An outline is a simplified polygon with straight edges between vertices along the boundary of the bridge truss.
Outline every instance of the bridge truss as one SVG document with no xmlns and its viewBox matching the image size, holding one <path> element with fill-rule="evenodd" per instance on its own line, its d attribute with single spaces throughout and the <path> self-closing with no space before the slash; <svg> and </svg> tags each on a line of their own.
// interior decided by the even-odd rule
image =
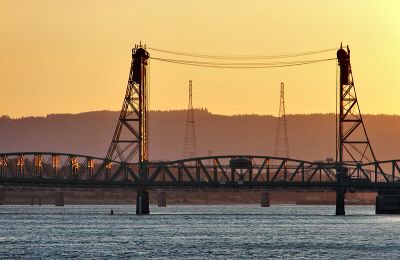
<svg viewBox="0 0 400 260">
<path fill-rule="evenodd" d="M 301 189 L 305 188 L 326 189 L 335 189 L 337 185 L 336 178 L 337 165 L 333 163 L 315 162 L 265 156 L 235 155 L 200 157 L 173 161 L 149 162 L 147 175 L 144 179 L 140 178 L 140 168 L 138 164 L 129 164 L 96 157 L 70 154 L 50 153 L 9 153 L 0 155 L 0 181 L 2 185 L 30 185 L 79 187 L 118 186 L 157 188 L 172 188 L 181 187 L 204 188 L 253 188 L 257 189 L 270 188 L 285 188 Z M 377 190 L 383 187 L 388 188 L 400 188 L 400 160 L 392 160 L 365 164 L 349 165 L 345 167 L 348 176 L 343 183 L 348 189 Z M 234 165 L 239 160 L 244 161 L 246 165 Z"/>
</svg>

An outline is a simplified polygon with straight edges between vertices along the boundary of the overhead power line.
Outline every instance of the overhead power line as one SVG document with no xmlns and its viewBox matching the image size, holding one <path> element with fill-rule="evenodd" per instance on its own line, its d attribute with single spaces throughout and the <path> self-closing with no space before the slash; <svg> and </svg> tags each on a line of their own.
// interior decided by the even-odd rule
<svg viewBox="0 0 400 260">
<path fill-rule="evenodd" d="M 311 51 L 306 52 L 284 53 L 253 55 L 235 55 L 215 54 L 199 53 L 179 51 L 161 49 L 157 48 L 147 47 L 147 49 L 159 52 L 176 55 L 191 57 L 199 58 L 216 59 L 239 60 L 260 60 L 273 59 L 290 58 L 297 57 L 306 56 L 324 53 L 336 50 L 338 48 L 333 48 L 321 50 Z"/>
<path fill-rule="evenodd" d="M 282 62 L 257 63 L 229 63 L 209 62 L 190 60 L 182 60 L 162 58 L 155 57 L 151 57 L 151 59 L 164 62 L 184 65 L 204 67 L 217 68 L 224 68 L 245 69 L 268 68 L 275 68 L 284 67 L 297 66 L 311 64 L 324 62 L 334 60 L 336 60 L 336 58 L 319 59 L 311 60 L 294 61 Z"/>
</svg>

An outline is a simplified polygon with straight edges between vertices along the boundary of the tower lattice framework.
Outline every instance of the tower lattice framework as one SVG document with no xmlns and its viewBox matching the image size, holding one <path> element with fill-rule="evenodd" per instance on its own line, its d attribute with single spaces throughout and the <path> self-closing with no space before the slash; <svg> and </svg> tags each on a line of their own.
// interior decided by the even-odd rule
<svg viewBox="0 0 400 260">
<path fill-rule="evenodd" d="M 190 79 L 189 84 L 189 99 L 187 112 L 186 127 L 184 140 L 183 155 L 184 158 L 192 158 L 197 156 L 197 146 L 196 141 L 195 128 L 194 111 L 192 101 L 192 82 Z"/>
<path fill-rule="evenodd" d="M 338 63 L 340 70 L 339 99 L 339 114 L 338 139 L 337 137 L 338 149 L 337 160 L 340 164 L 345 163 L 358 163 L 375 162 L 376 158 L 370 143 L 362 117 L 355 89 L 351 66 L 350 59 L 350 50 L 347 45 L 347 51 L 341 47 L 337 52 Z"/>
<path fill-rule="evenodd" d="M 128 82 L 125 96 L 119 118 L 107 155 L 107 160 L 115 160 L 127 163 L 138 163 L 140 164 L 148 160 L 148 105 L 147 98 L 148 94 L 147 79 L 147 70 L 149 54 L 141 45 L 136 45 L 132 52 L 132 58 Z"/>
<path fill-rule="evenodd" d="M 285 108 L 284 87 L 284 83 L 281 82 L 280 87 L 280 102 L 277 126 L 275 144 L 274 153 L 274 157 L 279 157 L 288 158 L 289 156 L 289 146 L 288 139 L 287 122 Z"/>
</svg>

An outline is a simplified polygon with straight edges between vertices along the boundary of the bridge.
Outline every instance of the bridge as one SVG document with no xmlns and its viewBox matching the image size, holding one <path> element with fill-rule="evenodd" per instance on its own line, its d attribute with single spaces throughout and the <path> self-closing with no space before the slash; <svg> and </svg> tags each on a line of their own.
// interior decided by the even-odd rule
<svg viewBox="0 0 400 260">
<path fill-rule="evenodd" d="M 377 213 L 400 213 L 399 201 L 400 183 L 400 160 L 377 161 L 373 152 L 361 115 L 353 81 L 350 60 L 350 50 L 341 47 L 336 54 L 340 70 L 340 89 L 337 146 L 337 160 L 330 162 L 313 162 L 288 158 L 250 155 L 227 155 L 190 158 L 172 161 L 151 161 L 148 157 L 148 111 L 147 74 L 149 54 L 145 47 L 138 45 L 132 50 L 132 59 L 127 88 L 118 122 L 106 158 L 101 158 L 85 155 L 42 152 L 0 153 L 0 184 L 6 186 L 20 186 L 73 187 L 81 188 L 96 187 L 134 187 L 137 191 L 136 214 L 149 214 L 149 189 L 180 189 L 184 188 L 205 189 L 256 189 L 267 191 L 276 189 L 293 190 L 331 190 L 336 192 L 336 215 L 345 215 L 345 194 L 349 191 L 371 191 L 378 192 L 377 203 Z"/>
</svg>

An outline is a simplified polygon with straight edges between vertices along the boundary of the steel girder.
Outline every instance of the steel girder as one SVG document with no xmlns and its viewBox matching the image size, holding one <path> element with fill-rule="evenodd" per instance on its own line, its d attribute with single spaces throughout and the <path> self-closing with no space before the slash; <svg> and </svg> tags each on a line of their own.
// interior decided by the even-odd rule
<svg viewBox="0 0 400 260">
<path fill-rule="evenodd" d="M 105 187 L 122 185 L 127 186 L 169 187 L 174 188 L 186 187 L 199 188 L 294 188 L 298 189 L 311 188 L 333 189 L 337 186 L 336 177 L 337 166 L 335 163 L 313 162 L 292 159 L 263 156 L 241 155 L 209 156 L 172 161 L 150 162 L 148 166 L 149 170 L 144 182 L 139 176 L 139 165 L 126 163 L 90 156 L 71 154 L 34 152 L 14 153 L 0 154 L 0 183 L 4 185 L 14 185 L 27 184 L 36 186 L 45 185 L 59 185 L 84 187 L 101 186 Z M 347 171 L 348 176 L 343 185 L 350 187 L 373 190 L 388 187 L 400 187 L 400 160 L 390 160 L 378 162 L 343 166 Z M 231 167 L 230 160 L 240 158 L 251 161 L 251 167 L 239 169 Z"/>
</svg>

